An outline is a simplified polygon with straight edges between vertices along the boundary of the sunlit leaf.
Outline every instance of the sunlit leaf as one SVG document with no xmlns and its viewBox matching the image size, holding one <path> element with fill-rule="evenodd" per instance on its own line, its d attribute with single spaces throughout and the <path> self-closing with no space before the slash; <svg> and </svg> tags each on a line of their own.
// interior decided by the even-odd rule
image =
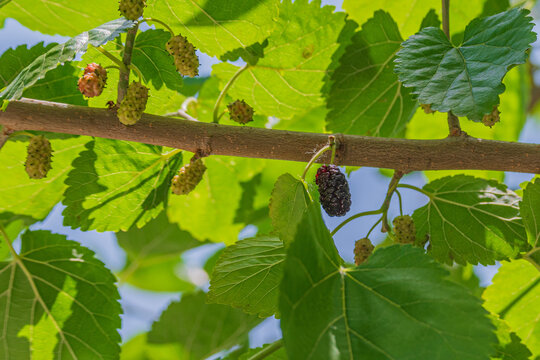
<svg viewBox="0 0 540 360">
<path fill-rule="evenodd" d="M 246 48 L 256 42 L 264 40 L 272 32 L 278 13 L 277 0 L 247 0 L 231 2 L 227 0 L 210 0 L 204 1 L 182 0 L 150 0 L 145 11 L 145 16 L 154 17 L 160 19 L 169 19 L 168 24 L 175 32 L 187 37 L 197 48 L 211 56 L 218 56 L 240 47 Z"/>
<path fill-rule="evenodd" d="M 117 37 L 120 33 L 127 31 L 134 23 L 124 19 L 120 19 L 109 22 L 89 31 L 83 33 L 69 40 L 65 43 L 52 47 L 45 53 L 36 58 L 33 62 L 22 70 L 17 76 L 0 94 L 0 100 L 11 100 L 20 98 L 24 90 L 32 85 L 45 76 L 46 72 L 55 68 L 60 64 L 72 60 L 77 53 L 86 51 L 87 47 L 90 45 L 97 47 L 110 41 Z"/>
<path fill-rule="evenodd" d="M 293 3 L 287 0 L 280 5 L 280 17 L 275 30 L 268 39 L 268 45 L 264 50 L 264 58 L 260 59 L 256 65 L 250 66 L 240 75 L 229 90 L 229 94 L 234 98 L 243 99 L 252 106 L 257 114 L 275 116 L 284 119 L 289 119 L 296 115 L 323 104 L 321 93 L 328 68 L 332 61 L 332 56 L 339 46 L 338 40 L 345 21 L 345 14 L 333 12 L 333 7 L 328 6 L 320 7 L 320 1 L 297 0 Z M 226 62 L 213 66 L 214 73 L 226 83 L 240 68 Z"/>
<path fill-rule="evenodd" d="M 53 151 L 52 167 L 46 178 L 38 180 L 30 179 L 25 170 L 27 141 L 8 141 L 0 152 L 0 201 L 0 212 L 9 212 L 15 214 L 30 216 L 36 219 L 43 219 L 57 203 L 61 201 L 64 191 L 67 187 L 64 183 L 68 173 L 72 168 L 72 162 L 85 147 L 90 138 L 86 137 L 56 136 L 50 140 Z"/>
<path fill-rule="evenodd" d="M 25 232 L 22 238 L 22 249 L 15 261 L 0 263 L 0 323 L 4 324 L 1 332 L 2 358 L 10 359 L 117 359 L 120 351 L 120 336 L 117 330 L 121 323 L 120 316 L 121 310 L 118 291 L 114 283 L 116 279 L 104 265 L 94 257 L 94 253 L 75 242 L 67 240 L 64 236 L 53 234 L 47 231 Z"/>
<path fill-rule="evenodd" d="M 88 143 L 85 150 L 73 163 L 73 169 L 66 180 L 68 187 L 65 193 L 63 203 L 67 206 L 63 212 L 65 225 L 84 230 L 94 229 L 100 231 L 126 231 L 133 226 L 140 227 L 159 215 L 166 207 L 170 191 L 170 181 L 180 167 L 182 157 L 180 153 L 164 153 L 162 147 L 130 142 L 97 138 L 92 142 Z"/>
<path fill-rule="evenodd" d="M 503 262 L 503 265 L 493 279 L 493 284 L 486 289 L 482 297 L 485 301 L 484 307 L 493 313 L 498 315 L 507 322 L 513 332 L 517 334 L 532 353 L 534 358 L 540 355 L 540 272 L 530 263 L 524 260 L 517 260 L 509 262 Z"/>
</svg>

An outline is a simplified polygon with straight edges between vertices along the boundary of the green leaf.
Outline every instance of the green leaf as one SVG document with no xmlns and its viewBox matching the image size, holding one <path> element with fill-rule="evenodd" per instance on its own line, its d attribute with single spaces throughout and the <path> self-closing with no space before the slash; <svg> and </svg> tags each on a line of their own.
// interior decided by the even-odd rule
<svg viewBox="0 0 540 360">
<path fill-rule="evenodd" d="M 118 19 L 102 25 L 96 28 L 81 34 L 69 40 L 65 43 L 54 46 L 45 53 L 36 58 L 33 62 L 22 70 L 17 76 L 0 94 L 0 100 L 14 100 L 19 99 L 22 95 L 24 90 L 32 85 L 45 76 L 46 72 L 55 68 L 60 64 L 70 61 L 80 52 L 85 52 L 89 44 L 97 47 L 114 39 L 121 33 L 126 31 L 133 26 L 133 22 L 123 19 Z"/>
<path fill-rule="evenodd" d="M 491 357 L 491 360 L 529 360 L 532 354 L 526 346 L 522 343 L 520 338 L 513 332 L 505 321 L 498 319 L 494 319 L 494 322 L 497 328 L 496 334 L 498 339 L 497 350 L 495 357 Z"/>
<path fill-rule="evenodd" d="M 52 168 L 46 178 L 40 180 L 30 179 L 26 173 L 24 164 L 26 157 L 28 141 L 8 141 L 0 152 L 0 201 L 0 212 L 9 212 L 15 214 L 28 216 L 38 220 L 43 219 L 57 203 L 61 201 L 63 192 L 67 187 L 64 183 L 68 173 L 72 168 L 71 163 L 84 149 L 84 145 L 89 141 L 89 137 L 78 137 L 65 136 L 49 139 L 53 150 Z"/>
<path fill-rule="evenodd" d="M 499 108 L 501 112 L 501 122 L 490 128 L 480 123 L 468 121 L 461 121 L 461 127 L 466 133 L 477 138 L 507 141 L 518 141 L 523 127 L 526 121 L 530 90 L 528 70 L 526 65 L 520 65 L 510 70 L 503 80 L 506 90 L 501 96 L 501 102 Z M 413 139 L 439 139 L 448 137 L 447 114 L 438 112 L 426 115 L 420 107 L 407 126 L 406 138 Z M 446 170 L 442 171 L 428 171 L 424 172 L 428 179 L 432 180 L 460 173 L 488 179 L 492 179 L 502 182 L 504 178 L 504 172 L 484 170 Z"/>
<path fill-rule="evenodd" d="M 528 248 L 525 231 L 519 215 L 518 203 L 520 198 L 505 186 L 494 181 L 481 179 L 463 175 L 457 175 L 436 180 L 424 186 L 423 191 L 429 198 L 429 202 L 414 212 L 413 217 L 417 230 L 417 240 L 422 241 L 428 237 L 431 245 L 430 253 L 436 259 L 441 262 L 450 264 L 454 261 L 460 264 L 470 263 L 493 264 L 498 260 L 513 258 L 517 256 L 519 252 Z"/>
<path fill-rule="evenodd" d="M 193 43 L 195 47 L 211 56 L 218 56 L 240 47 L 244 48 L 254 43 L 263 41 L 272 32 L 278 13 L 277 0 L 247 0 L 232 2 L 225 0 L 217 0 L 199 1 L 187 0 L 165 1 L 155 0 L 149 1 L 144 16 L 169 20 L 168 24 L 175 32 L 187 37 L 189 41 Z"/>
<path fill-rule="evenodd" d="M 376 10 L 383 9 L 388 12 L 396 22 L 403 37 L 407 38 L 418 31 L 419 27 L 427 12 L 434 8 L 439 18 L 442 17 L 440 1 L 426 0 L 418 0 L 414 1 L 404 0 L 381 0 L 377 1 L 365 0 L 343 0 L 343 7 L 352 19 L 361 25 L 368 20 Z M 468 22 L 477 17 L 481 14 L 483 1 L 453 0 L 450 7 L 450 30 L 454 33 L 463 31 Z"/>
<path fill-rule="evenodd" d="M 127 257 L 126 267 L 117 275 L 122 282 L 127 282 L 140 288 L 153 291 L 168 291 L 172 292 L 183 291 L 190 291 L 195 288 L 193 283 L 187 278 L 186 274 L 178 273 L 184 267 L 181 257 L 183 252 L 204 244 L 196 239 L 189 233 L 180 229 L 177 224 L 170 223 L 165 213 L 161 213 L 158 217 L 147 224 L 141 229 L 133 228 L 126 232 L 117 232 L 118 244 L 126 251 Z"/>
<path fill-rule="evenodd" d="M 321 93 L 328 68 L 332 62 L 332 56 L 339 46 L 338 38 L 345 23 L 345 14 L 334 12 L 334 8 L 330 6 L 321 7 L 321 0 L 315 0 L 310 3 L 306 0 L 297 0 L 293 3 L 289 0 L 284 0 L 280 6 L 280 17 L 275 30 L 268 39 L 268 45 L 264 50 L 264 58 L 260 59 L 256 65 L 250 66 L 242 73 L 230 88 L 229 93 L 233 98 L 243 99 L 252 106 L 257 114 L 277 117 L 283 119 L 289 119 L 296 115 L 323 104 Z M 213 72 L 224 82 L 228 81 L 240 68 L 226 63 L 213 66 Z"/>
<path fill-rule="evenodd" d="M 87 106 L 87 100 L 85 100 L 82 94 L 78 89 L 78 79 L 79 69 L 78 69 L 70 63 L 66 63 L 57 67 L 51 71 L 47 72 L 44 78 L 39 80 L 29 88 L 24 91 L 22 96 L 28 98 L 62 103 L 76 105 Z"/>
<path fill-rule="evenodd" d="M 8 359 L 117 359 L 120 351 L 119 343 L 121 339 L 117 330 L 121 324 L 120 316 L 121 312 L 118 290 L 114 284 L 115 278 L 101 261 L 96 259 L 93 252 L 81 246 L 76 242 L 67 240 L 65 236 L 53 234 L 47 231 L 25 232 L 22 238 L 22 250 L 15 261 L 0 263 L 0 317 L 0 323 L 4 324 L 1 337 L 3 341 L 3 356 Z"/>
<path fill-rule="evenodd" d="M 231 246 L 227 247 L 216 263 L 210 282 L 210 288 L 207 298 L 209 302 L 222 304 L 240 308 L 250 314 L 257 314 L 261 317 L 267 317 L 277 313 L 278 301 L 278 289 L 282 275 L 283 262 L 285 258 L 283 243 L 278 238 L 266 236 L 242 240 Z"/>
<path fill-rule="evenodd" d="M 490 16 L 502 12 L 506 10 L 510 7 L 510 3 L 509 0 L 486 0 L 483 6 L 483 10 L 481 16 L 482 17 Z"/>
<path fill-rule="evenodd" d="M 262 163 L 258 160 L 244 159 L 212 156 L 203 160 L 207 168 L 202 180 L 191 194 L 171 197 L 167 211 L 169 218 L 172 222 L 179 223 L 180 227 L 203 239 L 208 239 L 214 242 L 222 242 L 229 245 L 237 241 L 238 234 L 244 225 L 235 222 L 235 217 L 242 195 L 242 188 L 240 182 L 250 179 L 259 172 Z"/>
<path fill-rule="evenodd" d="M 410 95 L 410 90 L 402 86 L 393 70 L 395 56 L 401 45 L 402 39 L 396 24 L 388 13 L 381 11 L 377 11 L 374 16 L 363 25 L 362 30 L 353 35 L 352 42 L 346 50 L 340 61 L 340 65 L 332 75 L 332 85 L 328 101 L 327 127 L 330 131 L 343 133 L 375 136 L 394 137 L 402 133 L 408 120 L 412 117 L 416 108 L 416 102 Z"/>
<path fill-rule="evenodd" d="M 287 246 L 293 241 L 296 233 L 297 227 L 309 205 L 311 201 L 303 183 L 299 180 L 291 175 L 287 173 L 280 176 L 276 181 L 270 202 L 270 216 L 274 227 L 283 243 Z"/>
<path fill-rule="evenodd" d="M 173 57 L 166 51 L 166 44 L 171 37 L 170 33 L 162 30 L 154 30 L 150 29 L 138 34 L 135 43 L 133 50 L 132 63 L 141 71 L 146 83 L 151 83 L 155 89 L 159 89 L 164 85 L 173 90 L 181 91 L 182 87 L 182 76 L 178 73 L 174 64 Z"/>
<path fill-rule="evenodd" d="M 18 0 L 9 2 L 3 9 L 0 18 L 0 25 L 2 22 L 2 18 L 14 18 L 25 27 L 40 32 L 44 34 L 74 36 L 84 31 L 97 27 L 101 24 L 105 23 L 119 17 L 118 4 L 116 1 L 106 0 L 93 0 L 90 6 L 87 1 L 81 0 L 50 0 L 46 1 L 26 0 Z"/>
<path fill-rule="evenodd" d="M 528 236 L 530 245 L 534 248 L 540 248 L 540 211 L 539 213 L 540 205 L 540 179 L 536 178 L 533 182 L 529 182 L 525 188 L 523 194 L 523 201 L 520 202 L 520 213 L 523 219 Z"/>
<path fill-rule="evenodd" d="M 10 48 L 5 51 L 0 58 L 0 84 L 2 88 L 6 86 L 14 80 L 18 74 L 20 72 L 29 65 L 39 56 L 48 51 L 57 45 L 56 43 L 52 43 L 46 46 L 41 42 L 28 49 L 27 45 L 20 45 L 14 49 Z"/>
<path fill-rule="evenodd" d="M 67 206 L 63 212 L 65 225 L 85 230 L 112 231 L 126 231 L 133 226 L 141 227 L 154 218 L 166 208 L 170 191 L 170 182 L 181 164 L 182 154 L 163 154 L 163 147 L 130 142 L 98 138 L 87 144 L 86 149 L 73 163 L 73 169 L 66 180 L 68 187 L 65 193 L 63 203 Z"/>
<path fill-rule="evenodd" d="M 55 68 L 45 74 L 45 78 L 40 79 L 32 86 L 24 91 L 23 96 L 29 98 L 67 103 L 77 105 L 86 105 L 86 102 L 77 87 L 77 71 L 72 64 L 66 63 Z M 34 61 L 38 57 L 57 45 L 53 43 L 46 46 L 42 42 L 30 48 L 25 45 L 18 46 L 16 49 L 9 49 L 4 52 L 0 58 L 0 88 L 7 86 L 16 78 L 18 74 Z"/>
<path fill-rule="evenodd" d="M 505 90 L 501 82 L 510 67 L 525 62 L 527 58 L 527 50 L 536 39 L 535 33 L 531 31 L 533 26 L 527 10 L 514 9 L 490 17 L 474 20 L 466 27 L 463 44 L 457 48 L 450 43 L 440 28 L 425 28 L 403 43 L 403 47 L 397 54 L 395 70 L 404 86 L 411 87 L 413 92 L 422 104 L 430 104 L 433 110 L 444 112 L 452 111 L 456 116 L 465 116 L 474 121 L 481 121 L 484 114 L 490 114 L 494 106 L 499 105 L 499 95 Z"/>
<path fill-rule="evenodd" d="M 265 344 L 263 347 L 250 349 L 239 357 L 238 360 L 246 360 L 259 359 L 255 356 L 262 356 L 262 354 L 266 354 L 266 350 L 274 344 Z M 278 351 L 273 352 L 268 355 L 264 356 L 264 360 L 288 360 L 287 355 L 284 348 L 282 347 L 277 350 Z M 229 358 L 227 357 L 222 360 L 229 360 Z"/>
<path fill-rule="evenodd" d="M 420 26 L 420 30 L 426 27 L 436 27 L 440 28 L 441 26 L 441 22 L 438 16 L 436 11 L 432 8 L 426 15 L 423 19 L 422 22 Z"/>
<path fill-rule="evenodd" d="M 501 319 L 505 320 L 513 331 L 517 334 L 532 353 L 534 358 L 540 355 L 540 272 L 531 264 L 524 260 L 516 260 L 509 262 L 503 262 L 501 267 L 493 279 L 493 284 L 486 289 L 482 297 L 485 300 L 484 307 L 491 312 L 499 315 Z"/>
<path fill-rule="evenodd" d="M 30 217 L 11 214 L 12 213 L 0 213 L 0 225 L 4 230 L 11 241 L 17 238 L 20 233 L 25 229 L 32 224 L 36 222 L 36 220 Z M 0 260 L 1 261 L 8 259 L 10 255 L 10 251 L 9 247 L 5 241 L 0 241 Z M 0 235 L 0 240 L 3 238 Z"/>
<path fill-rule="evenodd" d="M 312 205 L 300 224 L 296 238 L 290 246 L 285 263 L 280 299 L 281 323 L 286 351 L 291 359 L 464 359 L 486 359 L 486 355 L 492 352 L 495 339 L 492 325 L 478 298 L 474 297 L 464 288 L 444 279 L 447 273 L 419 248 L 395 245 L 376 250 L 367 262 L 356 268 L 345 267 L 323 222 L 319 207 Z"/>
<path fill-rule="evenodd" d="M 194 294 L 184 295 L 180 302 L 175 302 L 171 304 L 158 321 L 154 323 L 148 335 L 148 342 L 154 344 L 172 344 L 182 347 L 185 359 L 204 359 L 222 350 L 228 349 L 242 342 L 250 330 L 262 320 L 255 317 L 245 314 L 240 310 L 223 305 L 211 304 L 205 304 L 205 294 L 201 292 Z"/>
</svg>

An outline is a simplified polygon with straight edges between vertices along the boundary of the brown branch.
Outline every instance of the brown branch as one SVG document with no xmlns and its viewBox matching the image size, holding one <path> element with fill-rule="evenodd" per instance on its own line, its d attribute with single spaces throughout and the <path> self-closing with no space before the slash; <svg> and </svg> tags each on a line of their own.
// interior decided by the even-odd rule
<svg viewBox="0 0 540 360">
<path fill-rule="evenodd" d="M 11 102 L 6 111 L 0 113 L 0 124 L 15 130 L 34 130 L 92 136 L 161 145 L 196 152 L 200 150 L 208 154 L 308 162 L 317 150 L 327 144 L 328 134 L 309 133 L 224 125 L 177 119 L 145 114 L 135 126 L 125 126 L 118 122 L 114 111 L 25 99 Z M 397 169 L 403 171 L 474 169 L 509 171 L 529 173 L 540 173 L 540 144 L 531 144 L 478 139 L 471 137 L 453 137 L 437 140 L 420 140 L 381 138 L 338 134 L 339 142 L 335 163 L 339 165 L 362 166 Z M 328 162 L 331 155 L 325 154 L 320 161 Z"/>
</svg>

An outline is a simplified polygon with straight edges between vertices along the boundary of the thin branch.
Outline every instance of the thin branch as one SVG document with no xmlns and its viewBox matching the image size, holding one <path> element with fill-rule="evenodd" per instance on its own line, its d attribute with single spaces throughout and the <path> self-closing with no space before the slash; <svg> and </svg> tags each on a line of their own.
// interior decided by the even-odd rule
<svg viewBox="0 0 540 360">
<path fill-rule="evenodd" d="M 442 17 L 443 31 L 449 40 L 450 40 L 449 18 L 449 4 L 450 0 L 442 0 Z"/>
<path fill-rule="evenodd" d="M 301 177 L 302 180 L 305 180 L 307 173 L 312 165 L 327 151 L 331 149 L 331 145 L 329 144 L 327 144 L 316 153 L 309 161 L 305 168 Z"/>
<path fill-rule="evenodd" d="M 390 204 L 393 194 L 395 190 L 399 184 L 400 179 L 403 177 L 404 173 L 399 170 L 395 170 L 392 178 L 388 186 L 387 194 L 383 203 L 381 207 L 381 210 L 383 214 L 381 219 L 382 221 L 382 225 L 381 232 L 385 233 L 390 230 L 387 219 L 387 215 Z"/>
<path fill-rule="evenodd" d="M 126 69 L 121 69 L 119 77 L 117 99 L 117 103 L 120 104 L 124 97 L 126 93 L 129 83 L 130 68 L 133 49 L 138 28 L 138 22 L 134 27 L 130 29 L 127 33 L 123 56 L 123 63 Z"/>
<path fill-rule="evenodd" d="M 382 209 L 376 209 L 378 210 L 373 210 L 359 213 L 352 216 L 348 218 L 341 223 L 332 231 L 330 235 L 333 236 L 342 228 L 347 224 L 352 221 L 358 218 L 365 216 L 381 214 L 382 213 Z"/>
<path fill-rule="evenodd" d="M 25 99 L 11 102 L 5 112 L 0 112 L 0 124 L 14 130 L 33 130 L 92 136 L 160 145 L 195 152 L 202 150 L 207 154 L 307 162 L 312 158 L 314 150 L 320 149 L 328 143 L 328 134 L 322 134 L 224 125 L 184 120 L 145 114 L 137 124 L 128 127 L 119 123 L 114 113 L 110 110 L 55 103 L 36 100 Z M 540 173 L 540 144 L 532 144 L 478 139 L 471 137 L 453 137 L 437 140 L 418 140 L 346 135 L 336 135 L 339 139 L 340 148 L 335 165 L 359 166 L 398 169 L 404 172 L 430 170 L 456 170 L 460 169 L 506 171 L 529 173 Z M 328 163 L 331 157 L 328 151 L 321 157 L 321 161 Z"/>
<path fill-rule="evenodd" d="M 448 120 L 449 136 L 453 137 L 467 135 L 462 132 L 460 125 L 459 118 L 452 113 L 453 112 L 448 112 Z M 451 41 L 450 35 L 449 16 L 449 12 L 450 0 L 442 0 L 442 16 L 443 30 L 445 34 L 449 41 Z"/>
<path fill-rule="evenodd" d="M 180 109 L 175 112 L 165 114 L 164 116 L 170 117 L 172 116 L 176 116 L 181 117 L 187 120 L 192 121 L 198 121 L 197 119 L 191 116 L 184 111 L 186 110 Z"/>
<path fill-rule="evenodd" d="M 174 36 L 174 32 L 169 25 L 168 25 L 164 22 L 158 19 L 154 18 L 145 18 L 140 22 L 155 22 L 160 24 L 166 28 L 171 34 L 171 36 Z"/>
</svg>

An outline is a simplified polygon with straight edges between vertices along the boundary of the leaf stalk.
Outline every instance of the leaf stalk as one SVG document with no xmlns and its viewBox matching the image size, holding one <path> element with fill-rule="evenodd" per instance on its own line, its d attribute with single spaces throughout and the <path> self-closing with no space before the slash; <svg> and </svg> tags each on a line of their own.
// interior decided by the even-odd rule
<svg viewBox="0 0 540 360">
<path fill-rule="evenodd" d="M 213 114 L 213 122 L 215 123 L 219 123 L 219 120 L 221 116 L 219 115 L 219 111 L 220 105 L 225 96 L 232 85 L 244 71 L 248 69 L 250 65 L 249 64 L 245 64 L 244 66 L 240 68 L 226 84 L 222 91 L 221 92 L 215 104 Z"/>
</svg>

